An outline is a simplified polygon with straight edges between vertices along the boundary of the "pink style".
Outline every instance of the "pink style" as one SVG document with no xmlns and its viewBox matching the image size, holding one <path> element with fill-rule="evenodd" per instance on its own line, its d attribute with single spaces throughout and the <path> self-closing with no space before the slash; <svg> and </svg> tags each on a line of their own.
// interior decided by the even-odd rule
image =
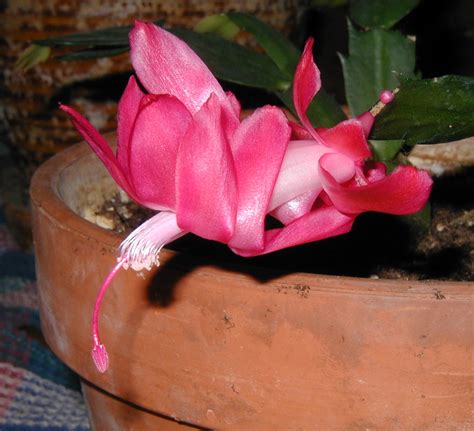
<svg viewBox="0 0 474 431">
<path fill-rule="evenodd" d="M 370 113 L 342 122 L 330 129 L 314 129 L 306 115 L 309 104 L 321 86 L 320 74 L 312 55 L 313 40 L 308 40 L 295 74 L 293 89 L 294 104 L 302 125 L 291 123 L 279 108 L 268 106 L 257 109 L 246 120 L 240 121 L 240 105 L 233 94 L 225 92 L 201 59 L 181 40 L 153 24 L 137 22 L 130 34 L 131 60 L 140 84 L 132 76 L 118 105 L 117 151 L 115 155 L 104 139 L 85 118 L 68 106 L 60 105 L 70 116 L 77 129 L 103 162 L 116 182 L 137 202 L 159 212 L 129 235 L 121 245 L 117 265 L 108 276 L 99 292 L 93 318 L 93 359 L 100 373 L 108 369 L 108 356 L 99 336 L 99 307 L 107 288 L 120 268 L 149 269 L 159 265 L 159 253 L 163 246 L 190 232 L 207 239 L 224 243 L 241 256 L 254 256 L 313 241 L 320 240 L 348 232 L 358 214 L 369 210 L 401 215 L 418 212 L 425 204 L 431 191 L 432 181 L 428 174 L 409 166 L 399 167 L 389 176 L 383 164 L 366 162 L 372 155 L 367 139 L 374 120 Z M 283 223 L 281 228 L 265 230 L 265 218 L 270 215 Z"/>
</svg>

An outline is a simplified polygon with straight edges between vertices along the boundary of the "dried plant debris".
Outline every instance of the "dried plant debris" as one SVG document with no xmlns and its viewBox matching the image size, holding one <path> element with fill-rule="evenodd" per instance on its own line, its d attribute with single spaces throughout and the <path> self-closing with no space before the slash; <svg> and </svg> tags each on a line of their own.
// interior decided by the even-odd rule
<svg viewBox="0 0 474 431">
<path fill-rule="evenodd" d="M 92 222 L 105 229 L 111 230 L 120 234 L 128 234 L 153 214 L 152 210 L 145 208 L 132 201 L 123 193 L 118 192 L 100 206 L 95 208 L 91 206 L 83 208 L 82 213 L 83 217 Z"/>
</svg>

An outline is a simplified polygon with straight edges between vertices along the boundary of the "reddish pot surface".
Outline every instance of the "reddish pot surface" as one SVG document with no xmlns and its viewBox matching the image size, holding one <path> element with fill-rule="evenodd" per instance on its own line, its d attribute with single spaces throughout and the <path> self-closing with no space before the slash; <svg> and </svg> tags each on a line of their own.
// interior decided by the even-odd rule
<svg viewBox="0 0 474 431">
<path fill-rule="evenodd" d="M 300 273 L 282 274 L 261 269 L 221 267 L 216 264 L 198 264 L 195 258 L 163 250 L 160 269 L 151 273 L 121 272 L 106 295 L 100 322 L 103 340 L 110 354 L 110 369 L 103 375 L 96 371 L 90 357 L 92 307 L 100 284 L 115 262 L 120 237 L 86 221 L 76 214 L 80 203 L 91 198 L 91 185 L 106 189 L 111 181 L 85 146 L 76 146 L 56 156 L 37 171 L 31 189 L 34 214 L 34 232 L 43 331 L 52 350 L 85 380 L 85 392 L 94 429 L 186 429 L 195 426 L 215 429 L 248 430 L 367 430 L 438 430 L 471 428 L 473 329 L 473 283 L 393 281 L 326 276 Z"/>
</svg>

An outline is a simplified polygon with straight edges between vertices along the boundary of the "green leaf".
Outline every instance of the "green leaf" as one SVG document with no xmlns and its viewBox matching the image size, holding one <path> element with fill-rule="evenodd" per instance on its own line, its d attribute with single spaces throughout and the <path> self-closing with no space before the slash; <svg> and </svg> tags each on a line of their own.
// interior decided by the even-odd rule
<svg viewBox="0 0 474 431">
<path fill-rule="evenodd" d="M 252 34 L 260 45 L 279 68 L 282 71 L 292 80 L 301 54 L 297 47 L 279 32 L 270 26 L 251 15 L 232 12 L 227 14 L 228 18 L 241 29 Z"/>
<path fill-rule="evenodd" d="M 340 56 L 343 68 L 347 100 L 353 117 L 367 110 L 377 102 L 380 92 L 384 89 L 392 89 L 398 85 L 396 74 L 400 74 L 410 77 L 414 75 L 415 59 L 415 43 L 397 32 L 378 29 L 367 32 L 358 32 L 349 21 L 349 57 Z"/>
<path fill-rule="evenodd" d="M 261 88 L 271 91 L 284 91 L 290 87 L 291 82 L 285 74 L 278 69 L 271 59 L 264 55 L 210 33 L 201 34 L 182 28 L 173 28 L 170 31 L 182 39 L 195 51 L 218 78 L 228 81 L 251 87 Z"/>
<path fill-rule="evenodd" d="M 86 50 L 83 50 L 63 55 L 57 57 L 58 60 L 69 61 L 87 60 L 101 58 L 116 56 L 128 51 L 130 47 L 127 46 L 123 47 L 104 49 L 94 48 Z"/>
<path fill-rule="evenodd" d="M 400 216 L 400 218 L 403 222 L 407 224 L 411 231 L 416 235 L 423 235 L 429 232 L 431 221 L 431 205 L 429 200 L 424 207 L 419 212 L 410 215 Z"/>
<path fill-rule="evenodd" d="M 194 51 L 198 54 L 218 78 L 243 85 L 265 89 L 271 91 L 285 91 L 291 84 L 291 80 L 266 56 L 212 34 L 201 34 L 182 28 L 174 28 L 169 30 L 189 44 Z M 37 41 L 36 43 L 46 46 L 88 46 L 90 49 L 62 56 L 62 60 L 75 60 L 104 57 L 119 54 L 129 49 L 128 36 L 131 26 L 126 27 L 115 27 L 96 31 L 81 33 Z"/>
<path fill-rule="evenodd" d="M 208 33 L 212 32 L 226 39 L 231 40 L 236 36 L 239 31 L 239 27 L 231 21 L 229 17 L 224 14 L 219 14 L 217 15 L 213 15 L 206 17 L 199 22 L 193 29 L 198 33 Z"/>
<path fill-rule="evenodd" d="M 403 139 L 399 140 L 369 140 L 369 143 L 373 151 L 373 159 L 376 161 L 381 161 L 385 162 L 389 161 L 393 161 L 398 154 L 404 143 Z"/>
<path fill-rule="evenodd" d="M 387 29 L 390 28 L 415 8 L 420 2 L 420 0 L 352 0 L 350 6 L 350 16 L 352 20 L 362 27 L 367 29 L 379 27 Z"/>
<path fill-rule="evenodd" d="M 311 103 L 308 109 L 307 114 L 312 124 L 316 127 L 331 127 L 339 122 L 347 119 L 347 118 L 333 96 L 321 89 Z M 287 107 L 295 116 L 297 115 L 293 104 L 292 88 L 291 88 L 284 92 L 276 92 L 277 95 Z"/>
<path fill-rule="evenodd" d="M 122 26 L 118 27 L 112 27 L 104 29 L 71 34 L 58 37 L 39 40 L 35 41 L 35 44 L 46 46 L 123 46 L 127 46 L 129 42 L 128 39 L 128 34 L 132 27 L 130 26 Z"/>
<path fill-rule="evenodd" d="M 334 96 L 321 89 L 314 98 L 309 107 L 307 113 L 308 117 L 313 125 L 324 127 L 331 127 L 339 122 L 348 119 L 337 102 Z"/>
<path fill-rule="evenodd" d="M 377 117 L 370 138 L 379 140 L 392 139 L 404 139 L 407 145 L 411 145 L 427 143 L 447 142 L 474 136 L 474 78 L 453 75 L 449 75 L 444 77 L 427 80 L 404 80 L 392 103 L 386 106 Z"/>
<path fill-rule="evenodd" d="M 292 82 L 301 53 L 293 44 L 280 33 L 265 23 L 250 15 L 241 13 L 228 13 L 227 16 L 237 25 L 242 29 L 252 34 L 260 45 L 279 68 Z M 322 88 L 313 101 L 308 110 L 308 116 L 314 125 L 328 127 L 332 126 L 346 118 L 343 112 L 333 96 L 329 95 Z M 295 113 L 292 97 L 292 89 L 290 88 L 284 92 L 277 92 L 277 96 L 282 100 L 289 110 Z"/>
<path fill-rule="evenodd" d="M 31 45 L 22 53 L 16 62 L 15 67 L 23 71 L 27 71 L 38 64 L 45 61 L 49 58 L 51 51 L 50 47 L 46 47 L 37 45 Z"/>
</svg>

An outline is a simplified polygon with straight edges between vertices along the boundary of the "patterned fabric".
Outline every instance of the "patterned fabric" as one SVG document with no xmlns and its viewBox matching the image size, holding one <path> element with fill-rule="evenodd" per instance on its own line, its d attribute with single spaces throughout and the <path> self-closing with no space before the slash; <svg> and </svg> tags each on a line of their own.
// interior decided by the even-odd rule
<svg viewBox="0 0 474 431">
<path fill-rule="evenodd" d="M 34 260 L 32 255 L 21 251 L 10 234 L 0 212 L 0 431 L 87 431 L 89 427 L 85 405 L 81 395 L 77 376 L 57 359 L 44 342 L 41 334 L 38 310 L 38 299 L 35 281 Z"/>
</svg>

